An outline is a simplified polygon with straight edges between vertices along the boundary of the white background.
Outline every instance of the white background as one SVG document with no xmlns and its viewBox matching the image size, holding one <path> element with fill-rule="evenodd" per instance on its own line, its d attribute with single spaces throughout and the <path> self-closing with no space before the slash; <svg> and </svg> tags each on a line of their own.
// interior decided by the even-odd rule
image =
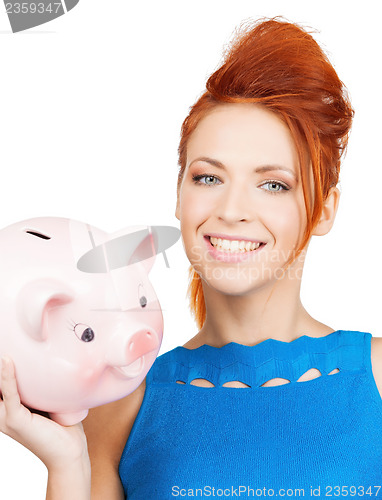
<svg viewBox="0 0 382 500">
<path fill-rule="evenodd" d="M 306 263 L 302 288 L 302 302 L 312 316 L 334 328 L 367 331 L 382 337 L 381 315 L 381 197 L 382 193 L 381 136 L 380 21 L 382 10 L 380 0 L 365 2 L 335 1 L 234 1 L 218 0 L 170 1 L 80 0 L 78 6 L 63 17 L 24 33 L 12 34 L 4 9 L 0 5 L 0 176 L 0 227 L 35 216 L 53 215 L 79 219 L 109 231 L 135 224 L 179 226 L 175 215 L 177 168 L 177 150 L 180 127 L 189 107 L 202 92 L 206 77 L 218 66 L 224 45 L 228 43 L 235 28 L 245 19 L 279 15 L 320 31 L 314 36 L 326 49 L 340 77 L 348 87 L 356 113 L 348 153 L 341 171 L 341 200 L 336 222 L 329 236 L 313 238 Z M 186 297 L 188 263 L 180 241 L 167 252 L 170 269 L 159 255 L 150 277 L 162 304 L 165 326 L 164 339 L 160 353 L 183 344 L 198 331 L 189 313 Z M 32 500 L 45 498 L 46 472 L 44 465 L 30 453 L 4 435 L 0 435 L 0 498 L 6 500 L 26 498 Z"/>
</svg>

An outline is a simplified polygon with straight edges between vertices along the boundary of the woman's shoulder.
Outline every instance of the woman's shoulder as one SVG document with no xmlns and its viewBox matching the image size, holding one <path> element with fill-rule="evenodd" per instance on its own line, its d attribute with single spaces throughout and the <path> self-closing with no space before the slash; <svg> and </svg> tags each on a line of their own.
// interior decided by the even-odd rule
<svg viewBox="0 0 382 500">
<path fill-rule="evenodd" d="M 374 337 L 374 335 L 371 339 L 371 358 L 373 375 L 377 386 L 382 398 L 382 337 Z"/>
</svg>

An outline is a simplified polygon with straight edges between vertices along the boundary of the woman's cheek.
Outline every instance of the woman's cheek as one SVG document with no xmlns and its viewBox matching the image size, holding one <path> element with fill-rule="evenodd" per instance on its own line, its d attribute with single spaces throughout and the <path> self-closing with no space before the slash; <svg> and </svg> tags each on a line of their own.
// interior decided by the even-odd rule
<svg viewBox="0 0 382 500">
<path fill-rule="evenodd" d="M 182 199 L 182 214 L 187 221 L 191 221 L 195 224 L 199 225 L 206 221 L 212 214 L 213 216 L 216 205 L 215 201 L 216 197 L 213 193 L 206 191 L 210 188 L 203 187 L 199 187 L 199 189 L 194 189 L 186 190 Z"/>
<path fill-rule="evenodd" d="M 301 209 L 294 199 L 289 203 L 284 203 L 282 209 L 277 211 L 277 217 L 274 218 L 274 227 L 277 227 L 276 233 L 283 237 L 284 241 L 294 245 L 301 236 L 301 232 L 305 226 L 303 220 L 304 218 Z"/>
</svg>

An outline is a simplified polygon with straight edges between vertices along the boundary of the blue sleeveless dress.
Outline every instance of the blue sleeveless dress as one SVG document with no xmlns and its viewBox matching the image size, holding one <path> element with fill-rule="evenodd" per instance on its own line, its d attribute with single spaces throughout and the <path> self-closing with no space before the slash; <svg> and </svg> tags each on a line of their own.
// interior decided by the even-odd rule
<svg viewBox="0 0 382 500">
<path fill-rule="evenodd" d="M 158 357 L 147 375 L 145 395 L 121 458 L 119 472 L 126 496 L 130 500 L 189 498 L 197 497 L 246 498 L 262 496 L 276 496 L 318 498 L 343 497 L 382 498 L 382 401 L 372 373 L 371 354 L 371 333 L 340 330 L 316 339 L 305 335 L 289 343 L 269 338 L 251 347 L 232 342 L 220 348 L 204 345 L 194 350 L 178 347 Z M 317 368 L 322 375 L 307 381 L 297 381 L 307 370 Z M 260 387 L 267 381 L 278 376 L 291 381 L 282 385 Z M 208 379 L 216 387 L 202 387 L 189 384 L 195 378 Z M 230 381 L 240 381 L 251 387 L 232 388 L 222 385 Z M 338 367 L 339 372 L 328 375 Z"/>
</svg>

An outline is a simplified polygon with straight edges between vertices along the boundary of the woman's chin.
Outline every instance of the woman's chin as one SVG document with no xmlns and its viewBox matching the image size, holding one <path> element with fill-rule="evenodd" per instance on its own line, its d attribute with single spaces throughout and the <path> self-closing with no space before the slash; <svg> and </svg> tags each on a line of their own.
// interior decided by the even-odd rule
<svg viewBox="0 0 382 500">
<path fill-rule="evenodd" d="M 242 296 L 254 293 L 264 287 L 265 283 L 255 280 L 234 279 L 226 277 L 216 278 L 207 278 L 200 274 L 203 283 L 204 295 L 206 295 L 209 291 L 229 296 Z"/>
</svg>

